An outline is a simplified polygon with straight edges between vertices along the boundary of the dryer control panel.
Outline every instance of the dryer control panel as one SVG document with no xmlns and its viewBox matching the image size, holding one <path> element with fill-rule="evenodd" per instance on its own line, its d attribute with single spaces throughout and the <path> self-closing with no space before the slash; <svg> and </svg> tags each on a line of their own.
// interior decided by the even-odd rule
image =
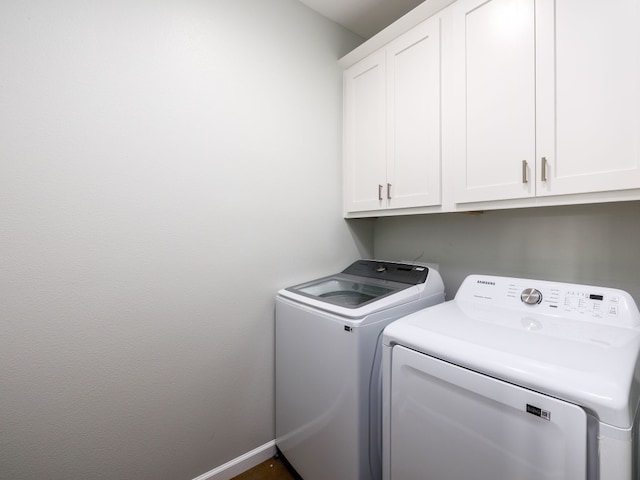
<svg viewBox="0 0 640 480">
<path fill-rule="evenodd" d="M 611 288 L 507 277 L 471 275 L 462 284 L 456 296 L 456 301 L 471 302 L 488 305 L 497 308 L 512 308 L 527 312 L 546 315 L 561 316 L 568 319 L 588 321 L 623 327 L 633 327 L 640 326 L 640 314 L 636 305 L 631 296 L 625 291 Z"/>
</svg>

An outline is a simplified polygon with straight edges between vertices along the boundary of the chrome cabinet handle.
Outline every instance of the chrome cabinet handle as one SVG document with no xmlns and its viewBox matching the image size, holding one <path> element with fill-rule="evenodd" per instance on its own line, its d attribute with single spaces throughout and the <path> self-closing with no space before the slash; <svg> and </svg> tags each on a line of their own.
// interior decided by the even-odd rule
<svg viewBox="0 0 640 480">
<path fill-rule="evenodd" d="M 542 157 L 541 164 L 541 180 L 542 182 L 546 182 L 547 180 L 547 161 L 546 157 Z"/>
<path fill-rule="evenodd" d="M 387 199 L 391 200 L 389 199 L 393 198 L 391 196 L 391 186 L 393 186 L 389 183 L 387 183 Z"/>
<path fill-rule="evenodd" d="M 378 198 L 381 202 L 383 200 L 382 193 L 383 185 L 379 184 L 378 187 Z"/>
<path fill-rule="evenodd" d="M 524 184 L 528 183 L 527 166 L 527 162 L 528 161 L 524 160 L 522 162 L 522 183 Z"/>
</svg>

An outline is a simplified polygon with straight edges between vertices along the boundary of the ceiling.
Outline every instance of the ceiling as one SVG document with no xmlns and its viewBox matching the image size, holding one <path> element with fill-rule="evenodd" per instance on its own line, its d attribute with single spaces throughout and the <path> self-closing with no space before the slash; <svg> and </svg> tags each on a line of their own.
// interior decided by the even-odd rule
<svg viewBox="0 0 640 480">
<path fill-rule="evenodd" d="M 367 40 L 371 37 L 424 1 L 425 0 L 298 0 L 322 15 L 330 19 Z"/>
</svg>

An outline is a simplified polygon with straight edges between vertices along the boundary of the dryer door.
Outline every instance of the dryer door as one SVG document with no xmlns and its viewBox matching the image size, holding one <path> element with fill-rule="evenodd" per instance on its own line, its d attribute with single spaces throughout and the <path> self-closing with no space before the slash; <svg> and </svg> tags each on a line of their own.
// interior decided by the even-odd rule
<svg viewBox="0 0 640 480">
<path fill-rule="evenodd" d="M 579 407 L 451 364 L 400 346 L 394 346 L 392 353 L 390 429 L 385 435 L 389 435 L 390 453 L 385 471 L 390 472 L 392 480 L 486 480 L 507 479 L 530 480 L 586 480 L 587 460 L 587 417 L 585 411 Z"/>
</svg>

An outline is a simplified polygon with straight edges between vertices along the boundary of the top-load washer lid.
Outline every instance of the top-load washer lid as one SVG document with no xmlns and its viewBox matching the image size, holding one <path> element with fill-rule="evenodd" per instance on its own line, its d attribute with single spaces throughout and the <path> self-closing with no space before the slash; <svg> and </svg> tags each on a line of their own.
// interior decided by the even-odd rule
<svg viewBox="0 0 640 480">
<path fill-rule="evenodd" d="M 385 296 L 397 291 L 409 287 L 405 284 L 393 285 L 377 285 L 373 283 L 365 282 L 358 278 L 350 278 L 346 276 L 334 276 L 305 284 L 292 288 L 293 291 L 345 307 L 350 308 L 355 308 L 364 304 Z"/>
<path fill-rule="evenodd" d="M 438 272 L 422 265 L 371 260 L 361 260 L 355 262 L 340 273 L 308 282 L 281 290 L 279 294 L 287 298 L 346 317 L 357 318 L 396 305 L 406 303 L 427 294 L 439 293 L 443 294 L 444 288 Z M 427 288 L 427 283 L 432 286 Z"/>
<path fill-rule="evenodd" d="M 596 416 L 600 421 L 619 428 L 631 428 L 640 397 L 640 312 L 628 292 L 608 288 L 513 278 L 472 275 L 465 279 L 454 300 L 409 315 L 389 325 L 384 332 L 383 343 L 388 346 L 401 345 L 454 364 L 582 406 Z"/>
</svg>

